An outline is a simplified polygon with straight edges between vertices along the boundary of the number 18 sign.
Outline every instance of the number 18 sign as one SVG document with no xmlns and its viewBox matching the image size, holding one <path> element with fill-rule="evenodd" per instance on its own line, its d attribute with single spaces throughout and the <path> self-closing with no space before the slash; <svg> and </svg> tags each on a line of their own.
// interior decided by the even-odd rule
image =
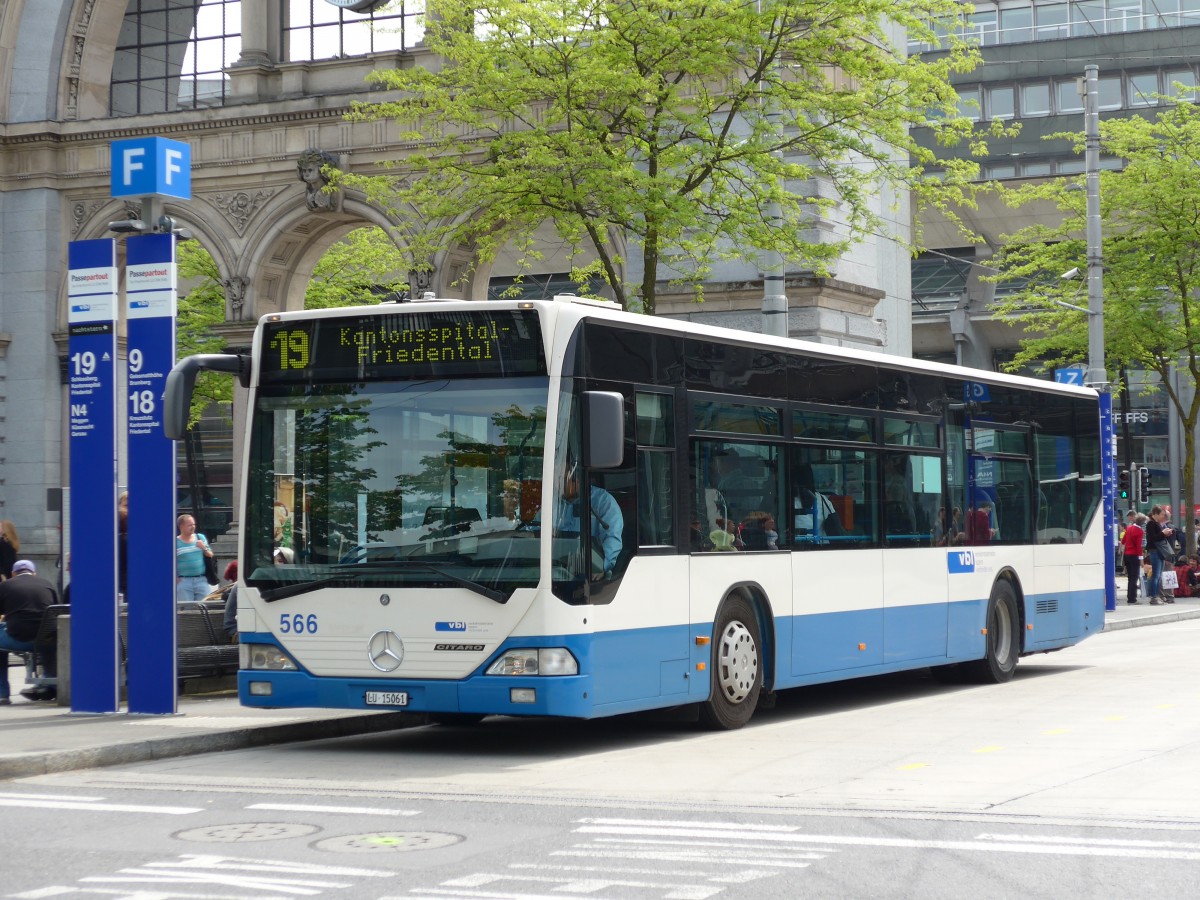
<svg viewBox="0 0 1200 900">
<path fill-rule="evenodd" d="M 175 502 L 174 443 L 164 436 L 162 405 L 166 376 L 173 366 L 175 355 L 176 283 L 175 238 L 170 234 L 154 234 L 128 238 L 126 272 L 128 376 L 125 400 L 128 427 L 129 523 L 127 538 L 129 613 L 128 701 L 130 713 L 170 714 L 176 712 L 175 549 Z"/>
</svg>

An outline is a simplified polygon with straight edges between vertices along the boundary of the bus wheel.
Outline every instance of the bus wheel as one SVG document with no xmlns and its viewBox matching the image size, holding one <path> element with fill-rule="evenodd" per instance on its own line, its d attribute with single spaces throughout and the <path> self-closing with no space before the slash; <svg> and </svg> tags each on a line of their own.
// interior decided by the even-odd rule
<svg viewBox="0 0 1200 900">
<path fill-rule="evenodd" d="M 989 599 L 986 622 L 986 655 L 984 659 L 960 664 L 966 679 L 976 683 L 987 684 L 1008 682 L 1014 675 L 1019 656 L 1019 619 L 1015 592 L 1009 581 L 997 581 Z"/>
<path fill-rule="evenodd" d="M 712 658 L 712 687 L 709 700 L 700 707 L 700 719 L 704 726 L 716 730 L 730 730 L 740 728 L 749 721 L 755 709 L 762 684 L 761 641 L 757 619 L 749 602 L 741 595 L 732 595 L 723 603 L 715 625 Z"/>
</svg>

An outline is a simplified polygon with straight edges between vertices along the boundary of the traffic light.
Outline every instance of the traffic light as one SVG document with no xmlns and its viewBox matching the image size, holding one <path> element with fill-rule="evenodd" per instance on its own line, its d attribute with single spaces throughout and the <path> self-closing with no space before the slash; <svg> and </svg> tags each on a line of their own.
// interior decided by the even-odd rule
<svg viewBox="0 0 1200 900">
<path fill-rule="evenodd" d="M 1139 471 L 1138 499 L 1139 503 L 1145 504 L 1150 501 L 1151 487 L 1151 474 L 1150 469 L 1146 467 L 1142 467 Z"/>
<path fill-rule="evenodd" d="M 1127 507 L 1131 498 L 1130 485 L 1130 471 L 1122 468 L 1119 473 L 1118 497 L 1123 508 Z"/>
</svg>

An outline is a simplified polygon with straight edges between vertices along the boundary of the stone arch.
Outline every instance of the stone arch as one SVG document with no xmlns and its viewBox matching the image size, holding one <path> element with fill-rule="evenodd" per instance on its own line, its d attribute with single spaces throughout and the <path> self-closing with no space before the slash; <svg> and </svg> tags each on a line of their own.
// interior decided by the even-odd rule
<svg viewBox="0 0 1200 900">
<path fill-rule="evenodd" d="M 168 202 L 163 205 L 163 214 L 171 216 L 195 238 L 212 255 L 223 280 L 228 282 L 237 260 L 236 249 L 227 238 L 223 221 L 216 214 L 206 214 L 205 207 L 193 202 L 182 204 Z M 111 199 L 100 201 L 76 200 L 72 205 L 72 213 L 77 222 L 72 241 L 113 237 L 108 225 L 112 221 L 137 217 L 139 204 L 135 201 Z M 59 294 L 57 320 L 59 329 L 65 330 L 67 321 L 67 302 L 66 273 L 64 269 L 62 284 Z M 124 291 L 124 241 L 117 240 L 117 256 L 120 291 Z M 118 326 L 123 332 L 125 316 L 123 307 L 118 309 Z M 226 321 L 232 320 L 227 295 Z"/>
<path fill-rule="evenodd" d="M 494 260 L 475 259 L 472 282 L 468 285 L 469 291 L 463 295 L 466 300 L 487 300 L 491 277 L 495 274 L 505 274 L 506 264 L 508 249 L 515 247 L 515 241 L 508 241 L 500 250 Z M 565 251 L 555 264 L 554 240 L 539 239 L 537 243 L 544 254 L 541 267 L 546 272 L 531 271 L 525 274 L 549 274 L 572 262 L 595 259 L 595 253 L 584 243 L 578 256 L 573 258 Z M 628 248 L 622 235 L 615 229 L 610 229 L 609 241 L 619 259 L 626 260 Z M 618 277 L 626 279 L 628 262 L 618 263 Z M 539 224 L 537 231 L 554 230 L 548 217 Z M 614 300 L 617 294 L 606 286 L 601 292 L 601 296 Z"/>
<path fill-rule="evenodd" d="M 128 0 L 76 0 L 67 33 L 68 47 L 64 55 L 59 82 L 58 113 L 64 120 L 107 118 L 109 109 L 109 89 L 115 49 L 128 5 Z"/>
<path fill-rule="evenodd" d="M 246 237 L 247 251 L 235 274 L 247 280 L 245 317 L 253 321 L 265 314 L 302 308 L 306 287 L 316 263 L 330 246 L 354 229 L 375 225 L 394 235 L 402 235 L 410 228 L 405 222 L 395 220 L 350 191 L 343 200 L 339 212 L 312 212 L 301 196 L 287 195 L 268 203 L 257 215 Z M 439 296 L 470 296 L 471 281 L 458 288 L 453 285 L 454 273 L 466 272 L 473 255 L 469 247 L 457 247 L 441 251 L 431 263 L 435 270 L 435 279 L 431 287 Z"/>
</svg>

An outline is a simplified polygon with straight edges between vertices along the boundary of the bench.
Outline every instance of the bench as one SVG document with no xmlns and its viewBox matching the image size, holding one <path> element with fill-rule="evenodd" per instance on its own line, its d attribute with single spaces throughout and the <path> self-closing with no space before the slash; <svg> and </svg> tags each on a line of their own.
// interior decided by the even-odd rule
<svg viewBox="0 0 1200 900">
<path fill-rule="evenodd" d="M 38 688 L 54 688 L 57 683 L 57 674 L 51 674 L 49 670 L 55 668 L 52 664 L 56 657 L 58 636 L 58 620 L 60 616 L 69 614 L 69 604 L 54 604 L 47 607 L 43 612 L 36 635 L 33 640 L 33 649 L 25 653 L 18 653 L 24 660 L 26 672 L 26 684 Z"/>
<path fill-rule="evenodd" d="M 239 663 L 239 652 L 237 644 L 231 643 L 223 630 L 224 604 L 201 603 L 178 603 L 176 616 L 177 628 L 177 657 L 178 675 L 179 679 L 223 676 L 236 673 Z"/>
<path fill-rule="evenodd" d="M 224 604 L 199 602 L 178 604 L 176 612 L 177 674 L 181 684 L 186 680 L 229 676 L 236 674 L 239 666 L 239 645 L 230 642 L 223 629 Z M 69 616 L 70 605 L 59 604 L 48 607 L 43 613 L 32 651 L 18 654 L 25 659 L 26 684 L 38 688 L 58 688 L 58 668 L 49 665 L 56 657 L 60 616 Z M 123 603 L 119 608 L 118 628 L 120 661 L 120 684 L 125 684 L 128 649 L 128 607 Z"/>
</svg>

